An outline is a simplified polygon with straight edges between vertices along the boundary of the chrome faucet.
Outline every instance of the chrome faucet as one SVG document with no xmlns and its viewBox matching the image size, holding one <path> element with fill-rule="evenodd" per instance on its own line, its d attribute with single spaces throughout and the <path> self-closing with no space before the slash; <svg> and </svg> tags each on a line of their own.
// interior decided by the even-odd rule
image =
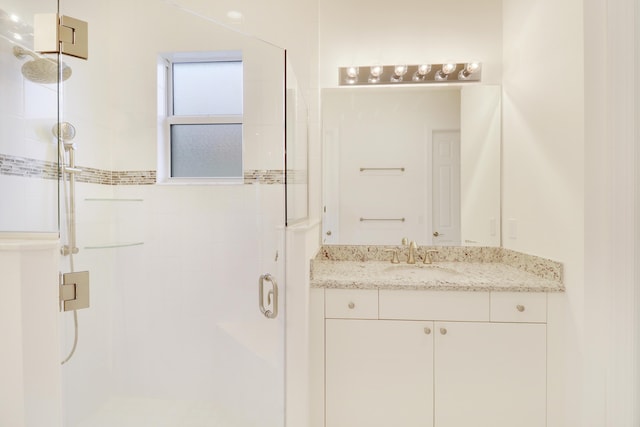
<svg viewBox="0 0 640 427">
<path fill-rule="evenodd" d="M 415 253 L 417 249 L 417 244 L 413 240 L 409 242 L 407 238 L 406 237 L 402 239 L 402 244 L 405 245 L 409 244 L 409 251 L 408 255 L 407 264 L 415 264 L 416 262 L 415 257 Z"/>
</svg>

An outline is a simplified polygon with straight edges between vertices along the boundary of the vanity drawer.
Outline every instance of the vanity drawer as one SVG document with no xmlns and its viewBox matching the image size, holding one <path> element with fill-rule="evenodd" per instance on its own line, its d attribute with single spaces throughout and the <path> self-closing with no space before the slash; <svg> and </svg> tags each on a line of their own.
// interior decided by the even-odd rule
<svg viewBox="0 0 640 427">
<path fill-rule="evenodd" d="M 539 323 L 546 323 L 547 315 L 547 294 L 543 292 L 537 293 L 501 292 L 491 292 L 491 322 L 516 322 Z"/>
<path fill-rule="evenodd" d="M 325 318 L 346 318 L 369 319 L 378 319 L 378 290 L 340 289 L 325 289 Z"/>
<path fill-rule="evenodd" d="M 479 321 L 489 321 L 489 292 L 430 291 L 386 290 L 380 289 L 379 294 L 379 319 L 418 320 Z"/>
</svg>

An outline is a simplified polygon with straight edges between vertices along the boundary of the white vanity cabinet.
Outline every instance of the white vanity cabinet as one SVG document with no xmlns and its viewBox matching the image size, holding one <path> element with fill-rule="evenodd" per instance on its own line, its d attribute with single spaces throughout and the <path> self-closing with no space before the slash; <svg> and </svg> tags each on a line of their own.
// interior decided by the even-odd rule
<svg viewBox="0 0 640 427">
<path fill-rule="evenodd" d="M 392 426 L 415 427 L 431 427 L 433 423 L 433 369 L 434 347 L 433 322 L 404 321 L 327 319 L 325 324 L 326 338 L 326 427 L 387 427 Z"/>
<path fill-rule="evenodd" d="M 546 425 L 546 324 L 529 324 L 474 322 L 435 322 L 435 376 L 435 401 L 434 424 L 438 427 L 457 427 L 464 426 L 487 427 L 542 427 Z"/>
<path fill-rule="evenodd" d="M 325 289 L 325 427 L 385 426 L 422 427 L 544 427 L 546 423 L 546 293 L 456 292 Z"/>
</svg>

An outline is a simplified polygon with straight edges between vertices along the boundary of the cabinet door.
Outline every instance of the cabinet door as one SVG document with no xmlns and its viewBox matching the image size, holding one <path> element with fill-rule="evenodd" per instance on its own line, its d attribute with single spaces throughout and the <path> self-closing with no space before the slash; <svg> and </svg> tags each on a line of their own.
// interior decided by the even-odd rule
<svg viewBox="0 0 640 427">
<path fill-rule="evenodd" d="M 326 319 L 326 427 L 387 427 L 391 426 L 414 427 L 433 427 L 433 322 Z"/>
<path fill-rule="evenodd" d="M 483 323 L 459 323 L 437 322 L 435 326 L 435 427 L 473 426 L 478 427 L 544 427 L 546 423 L 546 325 L 537 324 Z"/>
</svg>

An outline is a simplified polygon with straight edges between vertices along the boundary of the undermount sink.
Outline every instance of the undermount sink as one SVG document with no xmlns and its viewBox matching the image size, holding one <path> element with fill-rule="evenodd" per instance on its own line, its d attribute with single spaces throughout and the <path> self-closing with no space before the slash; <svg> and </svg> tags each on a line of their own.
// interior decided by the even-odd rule
<svg viewBox="0 0 640 427">
<path fill-rule="evenodd" d="M 440 266 L 436 264 L 429 264 L 418 263 L 414 264 L 394 264 L 384 268 L 384 272 L 393 273 L 398 273 L 404 275 L 408 275 L 415 278 L 422 277 L 433 280 L 450 278 L 460 274 L 459 272 L 449 268 Z"/>
</svg>

